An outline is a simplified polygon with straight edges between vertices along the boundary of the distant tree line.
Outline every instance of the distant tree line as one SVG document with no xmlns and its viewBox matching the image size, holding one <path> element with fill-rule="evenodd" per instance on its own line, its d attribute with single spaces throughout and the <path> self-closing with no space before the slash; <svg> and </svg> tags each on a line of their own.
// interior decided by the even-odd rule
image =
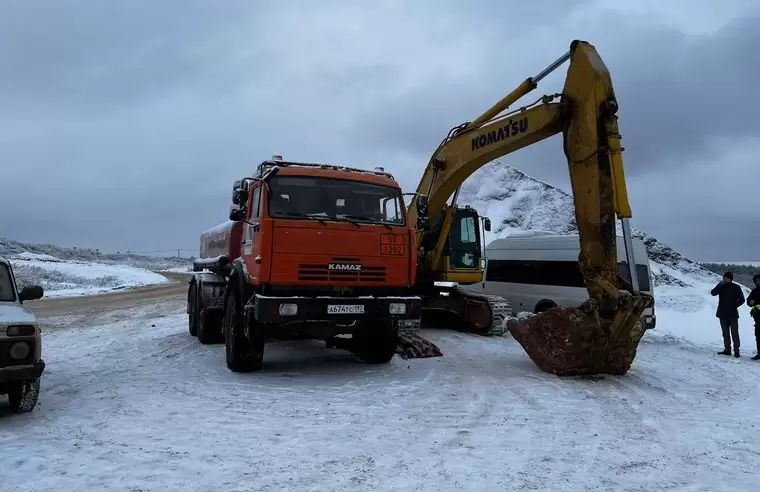
<svg viewBox="0 0 760 492">
<path fill-rule="evenodd" d="M 760 266 L 745 265 L 739 264 L 713 263 L 700 263 L 701 266 L 719 275 L 721 275 L 730 270 L 734 275 L 751 276 L 757 273 L 760 273 Z"/>
</svg>

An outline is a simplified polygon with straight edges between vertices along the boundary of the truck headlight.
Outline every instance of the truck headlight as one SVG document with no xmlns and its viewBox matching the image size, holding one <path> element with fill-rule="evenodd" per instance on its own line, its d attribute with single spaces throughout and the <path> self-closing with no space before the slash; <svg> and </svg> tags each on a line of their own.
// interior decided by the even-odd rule
<svg viewBox="0 0 760 492">
<path fill-rule="evenodd" d="M 281 303 L 278 309 L 279 315 L 284 316 L 293 316 L 297 315 L 298 311 L 298 305 L 294 303 Z"/>
<path fill-rule="evenodd" d="M 389 306 L 389 310 L 390 314 L 395 315 L 402 315 L 406 313 L 406 304 L 404 303 L 390 303 Z"/>
</svg>

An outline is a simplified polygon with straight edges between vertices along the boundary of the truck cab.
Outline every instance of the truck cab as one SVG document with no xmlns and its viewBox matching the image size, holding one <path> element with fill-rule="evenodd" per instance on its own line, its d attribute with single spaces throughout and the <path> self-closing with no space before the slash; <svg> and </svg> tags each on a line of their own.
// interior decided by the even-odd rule
<svg viewBox="0 0 760 492">
<path fill-rule="evenodd" d="M 36 315 L 22 303 L 43 297 L 43 289 L 39 286 L 26 286 L 19 291 L 10 262 L 0 256 L 0 394 L 7 395 L 11 413 L 31 412 L 37 404 L 40 386 L 40 378 L 46 365 L 41 357 L 41 334 Z"/>
<path fill-rule="evenodd" d="M 252 177 L 240 179 L 234 183 L 228 223 L 202 233 L 200 258 L 195 265 L 207 287 L 203 306 L 214 306 L 219 313 L 221 337 L 227 346 L 227 360 L 229 369 L 244 371 L 259 369 L 265 340 L 273 338 L 311 338 L 325 340 L 329 345 L 349 347 L 365 362 L 382 363 L 390 361 L 396 349 L 399 328 L 407 323 L 418 323 L 421 315 L 421 299 L 413 294 L 417 264 L 417 248 L 413 225 L 409 224 L 401 188 L 392 176 L 381 169 L 367 170 L 333 165 L 290 162 L 274 159 L 260 164 Z M 197 332 L 202 331 L 204 314 L 198 312 Z M 210 294 L 212 282 L 216 284 L 214 296 Z M 338 335 L 350 335 L 350 339 L 341 339 Z M 426 226 L 424 216 L 418 225 Z"/>
</svg>

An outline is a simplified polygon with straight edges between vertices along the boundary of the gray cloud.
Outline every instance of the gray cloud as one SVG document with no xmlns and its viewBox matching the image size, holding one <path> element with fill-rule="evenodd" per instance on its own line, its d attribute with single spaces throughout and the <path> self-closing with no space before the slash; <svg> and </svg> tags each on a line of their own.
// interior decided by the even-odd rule
<svg viewBox="0 0 760 492">
<path fill-rule="evenodd" d="M 693 216 L 670 229 L 657 207 L 675 208 L 676 198 L 657 196 L 649 184 L 666 178 L 690 186 L 689 172 L 662 172 L 689 165 L 698 156 L 707 167 L 741 136 L 758 134 L 752 91 L 760 82 L 752 47 L 760 45 L 757 11 L 715 32 L 698 36 L 657 24 L 657 18 L 600 11 L 596 2 L 554 0 L 517 5 L 495 0 L 468 3 L 434 1 L 353 3 L 336 1 L 248 2 L 88 2 L 82 1 L 52 2 L 4 1 L 0 27 L 0 154 L 10 207 L 0 211 L 0 235 L 115 250 L 196 248 L 198 232 L 225 219 L 232 180 L 251 171 L 257 162 L 277 152 L 295 160 L 341 162 L 363 167 L 385 165 L 408 187 L 413 187 L 429 155 L 450 127 L 472 118 L 557 56 L 581 33 L 597 46 L 612 72 L 620 100 L 628 176 L 637 177 L 631 192 L 638 224 L 691 254 L 710 257 L 713 245 L 693 246 L 702 219 Z M 506 159 L 524 171 L 566 188 L 567 173 L 557 138 Z M 709 220 L 748 220 L 746 198 L 730 197 Z M 561 88 L 562 74 L 548 78 L 535 95 Z M 745 234 L 738 244 L 751 257 L 750 238 Z"/>
<path fill-rule="evenodd" d="M 760 44 L 760 11 L 733 22 L 711 35 L 693 38 L 674 29 L 633 19 L 617 19 L 611 13 L 588 28 L 588 40 L 595 44 L 611 71 L 621 108 L 620 115 L 628 174 L 636 174 L 656 169 L 666 161 L 677 158 L 685 163 L 691 158 L 704 155 L 712 138 L 725 136 L 740 137 L 758 134 L 760 123 L 752 94 L 760 82 L 760 65 L 752 61 Z M 527 77 L 535 74 L 556 57 L 541 50 L 531 59 L 532 68 L 519 75 L 511 67 L 492 62 L 474 77 L 433 80 L 412 90 L 403 97 L 380 102 L 355 120 L 368 122 L 355 128 L 362 143 L 381 146 L 395 144 L 414 154 L 428 155 L 452 126 L 474 118 Z M 556 180 L 566 176 L 565 168 L 561 164 L 561 146 L 555 137 L 549 145 L 544 144 L 521 152 L 512 159 L 536 174 Z M 523 100 L 527 103 L 542 94 L 554 92 L 562 87 L 556 82 L 549 91 L 544 84 Z M 556 42 L 556 56 L 566 49 L 563 42 Z M 529 49 L 531 39 L 517 48 Z M 607 29 L 611 25 L 615 26 L 614 33 Z M 506 44 L 509 40 L 506 34 L 502 41 Z"/>
</svg>

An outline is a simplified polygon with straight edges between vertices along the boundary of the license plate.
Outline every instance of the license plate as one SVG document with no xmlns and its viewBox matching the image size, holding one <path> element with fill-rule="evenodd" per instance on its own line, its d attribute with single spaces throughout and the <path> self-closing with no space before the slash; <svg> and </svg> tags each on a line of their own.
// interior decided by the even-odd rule
<svg viewBox="0 0 760 492">
<path fill-rule="evenodd" d="M 364 305 L 327 305 L 327 314 L 364 314 Z"/>
</svg>

